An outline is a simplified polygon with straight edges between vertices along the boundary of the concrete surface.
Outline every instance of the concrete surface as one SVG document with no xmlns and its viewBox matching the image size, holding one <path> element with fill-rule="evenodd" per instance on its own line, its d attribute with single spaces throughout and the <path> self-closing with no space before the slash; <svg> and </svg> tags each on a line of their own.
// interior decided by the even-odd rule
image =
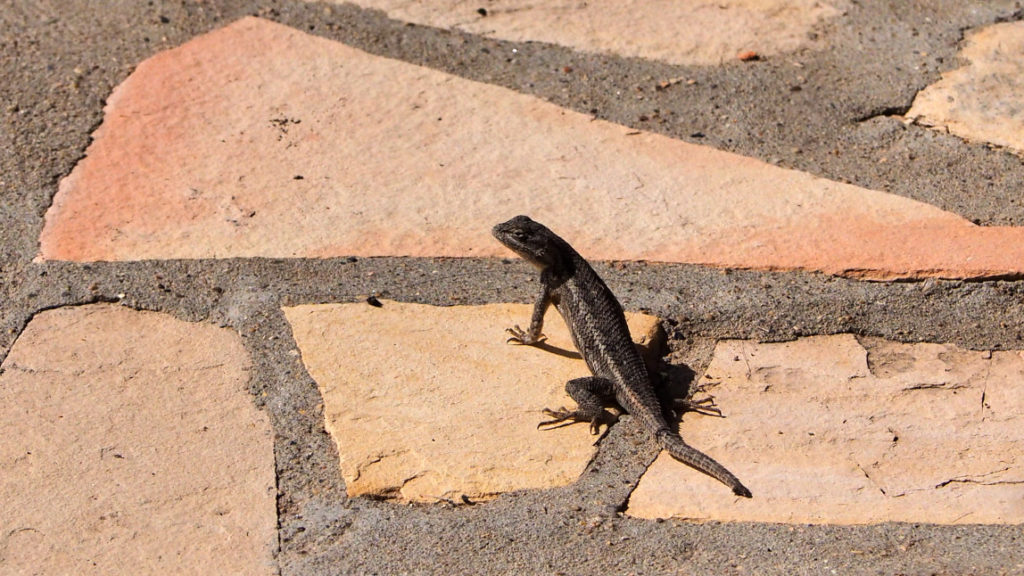
<svg viewBox="0 0 1024 576">
<path fill-rule="evenodd" d="M 964 63 L 958 60 L 964 31 L 1023 18 L 1016 0 L 850 3 L 842 12 L 813 26 L 817 41 L 795 52 L 701 66 L 625 56 L 614 48 L 594 53 L 541 42 L 517 42 L 389 19 L 383 12 L 345 4 L 245 0 L 135 3 L 11 2 L 0 14 L 0 114 L 0 357 L 28 336 L 27 325 L 47 310 L 103 302 L 236 330 L 252 365 L 248 387 L 251 403 L 268 417 L 273 434 L 277 497 L 277 538 L 272 569 L 284 574 L 517 573 L 1023 573 L 1022 533 L 1016 524 L 941 525 L 927 518 L 857 525 L 639 519 L 621 514 L 657 450 L 628 416 L 611 428 L 579 479 L 567 486 L 510 492 L 478 505 L 400 504 L 347 495 L 334 442 L 324 427 L 323 397 L 302 360 L 282 307 L 364 301 L 372 294 L 404 302 L 443 306 L 532 301 L 536 272 L 520 261 L 493 258 L 373 257 L 348 254 L 323 259 L 242 257 L 185 260 L 132 256 L 117 262 L 36 261 L 45 217 L 63 180 L 80 164 L 114 91 L 144 60 L 251 15 L 367 52 L 507 90 L 624 127 L 735 154 L 815 177 L 912 199 L 986 229 L 1024 224 L 1024 164 L 1010 152 L 905 121 L 915 95 Z M 905 343 L 952 344 L 981 353 L 1024 349 L 1021 321 L 1024 293 L 1017 274 L 971 282 L 952 280 L 869 282 L 799 271 L 724 270 L 683 263 L 615 261 L 595 264 L 627 309 L 662 316 L 671 350 L 665 375 L 703 374 L 720 338 L 777 342 L 805 336 L 847 333 Z M 29 532 L 4 526 L 0 548 L 9 563 L 14 539 Z M 135 190 L 137 201 L 160 184 L 150 181 Z M 166 125 L 141 135 L 158 143 Z M 83 244 L 99 239 L 83 231 Z M 258 548 L 246 560 L 263 558 Z"/>
</svg>

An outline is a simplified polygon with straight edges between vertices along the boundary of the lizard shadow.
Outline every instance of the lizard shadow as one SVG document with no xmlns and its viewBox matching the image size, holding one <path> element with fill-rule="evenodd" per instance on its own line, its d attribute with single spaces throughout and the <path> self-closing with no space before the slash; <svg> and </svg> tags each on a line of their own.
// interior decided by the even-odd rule
<svg viewBox="0 0 1024 576">
<path fill-rule="evenodd" d="M 674 400 L 687 398 L 692 394 L 696 373 L 692 368 L 685 364 L 672 364 L 659 360 L 657 367 L 657 371 L 653 372 L 653 383 L 663 404 Z"/>
<path fill-rule="evenodd" d="M 582 360 L 583 358 L 581 354 L 575 351 L 551 345 L 544 341 L 532 345 L 534 347 L 553 354 L 567 358 L 572 359 Z"/>
<path fill-rule="evenodd" d="M 662 407 L 663 414 L 671 427 L 678 432 L 678 427 L 685 413 L 692 412 L 708 416 L 723 417 L 722 413 L 715 405 L 713 397 L 709 396 L 701 399 L 695 399 L 694 395 L 701 391 L 695 384 L 696 373 L 691 367 L 685 364 L 674 365 L 659 360 L 657 372 L 653 372 L 652 379 L 658 399 Z"/>
</svg>

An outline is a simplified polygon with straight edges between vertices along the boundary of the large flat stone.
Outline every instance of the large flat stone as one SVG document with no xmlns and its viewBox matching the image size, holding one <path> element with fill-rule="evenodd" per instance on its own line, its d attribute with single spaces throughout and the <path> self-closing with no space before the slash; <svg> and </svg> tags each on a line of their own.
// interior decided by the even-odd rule
<svg viewBox="0 0 1024 576">
<path fill-rule="evenodd" d="M 1009 148 L 1019 154 L 1024 154 L 1024 22 L 1018 21 L 997 24 L 976 30 L 968 34 L 960 57 L 966 64 L 942 75 L 941 79 L 918 94 L 907 116 L 921 123 L 948 131 L 966 139 L 985 142 Z"/>
<path fill-rule="evenodd" d="M 676 64 L 712 65 L 735 59 L 740 52 L 753 51 L 764 57 L 820 46 L 824 40 L 811 39 L 814 27 L 822 20 L 840 14 L 844 1 L 823 2 L 818 0 L 708 0 L 624 2 L 620 0 L 551 0 L 544 2 L 528 0 L 490 0 L 486 2 L 467 2 L 463 0 L 446 0 L 427 2 L 412 0 L 355 0 L 355 4 L 384 11 L 389 17 L 435 27 L 452 28 L 475 34 L 519 42 L 539 41 L 564 45 L 582 51 L 661 60 Z"/>
<path fill-rule="evenodd" d="M 366 53 L 257 18 L 247 18 L 146 60 L 109 98 L 104 120 L 84 158 L 60 184 L 40 239 L 42 258 L 85 261 L 181 258 L 373 256 L 504 256 L 509 253 L 488 234 L 491 225 L 523 212 L 566 236 L 587 258 L 684 262 L 736 268 L 805 269 L 876 279 L 929 276 L 960 278 L 1024 274 L 1024 229 L 983 228 L 929 205 L 772 166 L 760 161 L 593 119 L 525 95 Z"/>
<path fill-rule="evenodd" d="M 326 427 L 338 447 L 342 474 L 350 496 L 369 495 L 416 501 L 487 497 L 514 490 L 558 486 L 574 482 L 594 454 L 594 438 L 583 424 L 542 431 L 536 425 L 545 418 L 540 409 L 574 405 L 563 390 L 566 380 L 590 374 L 584 362 L 576 354 L 563 321 L 553 309 L 546 316 L 544 330 L 550 345 L 562 351 L 506 344 L 505 328 L 529 323 L 531 305 L 505 304 L 465 307 L 440 307 L 384 301 L 380 308 L 364 304 L 305 305 L 284 309 L 306 366 L 324 397 Z M 631 330 L 649 345 L 661 338 L 657 318 L 631 314 Z"/>
<path fill-rule="evenodd" d="M 256 409 L 245 388 L 249 377 L 249 358 L 236 333 L 209 325 L 186 323 L 162 314 L 134 311 L 108 304 L 43 311 L 30 322 L 3 363 L 0 378 L 0 527 L 0 572 L 7 574 L 136 574 L 145 573 L 276 574 L 276 495 L 272 434 L 267 416 Z"/>
<path fill-rule="evenodd" d="M 630 499 L 628 513 L 636 516 L 767 522 L 855 524 L 895 521 L 937 523 L 1024 523 L 1024 443 L 1019 432 L 1024 424 L 1024 351 L 978 352 L 941 344 L 902 344 L 869 338 L 866 349 L 851 335 L 807 337 L 788 343 L 762 344 L 746 341 L 720 341 L 702 383 L 711 386 L 726 419 L 687 415 L 681 428 L 683 437 L 727 465 L 754 492 L 753 500 L 737 499 L 717 482 L 662 455 L 650 467 Z"/>
</svg>

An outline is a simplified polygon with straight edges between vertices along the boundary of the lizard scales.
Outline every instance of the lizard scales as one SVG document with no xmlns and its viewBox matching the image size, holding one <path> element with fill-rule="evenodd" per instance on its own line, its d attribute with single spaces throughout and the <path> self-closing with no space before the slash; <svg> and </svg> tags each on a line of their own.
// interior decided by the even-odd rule
<svg viewBox="0 0 1024 576">
<path fill-rule="evenodd" d="M 567 325 L 574 344 L 583 357 L 593 376 L 570 380 L 565 389 L 577 404 L 576 410 L 544 410 L 553 419 L 540 424 L 545 425 L 582 421 L 590 423 L 592 432 L 596 433 L 599 425 L 613 419 L 604 407 L 615 402 L 644 425 L 674 458 L 715 478 L 731 488 L 736 496 L 751 497 L 750 491 L 730 472 L 715 460 L 685 443 L 667 424 L 643 361 L 633 344 L 621 305 L 594 270 L 568 243 L 541 224 L 523 215 L 494 226 L 492 233 L 503 244 L 540 269 L 541 293 L 535 303 L 528 330 L 524 331 L 517 326 L 508 330 L 512 335 L 509 341 L 532 346 L 543 340 L 541 332 L 544 314 L 550 305 L 554 305 Z"/>
</svg>

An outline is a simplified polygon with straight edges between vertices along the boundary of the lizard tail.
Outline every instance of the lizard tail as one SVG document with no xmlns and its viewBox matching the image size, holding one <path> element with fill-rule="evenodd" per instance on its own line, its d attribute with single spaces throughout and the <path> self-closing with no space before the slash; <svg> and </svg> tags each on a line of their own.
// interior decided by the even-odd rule
<svg viewBox="0 0 1024 576">
<path fill-rule="evenodd" d="M 685 443 L 680 436 L 667 429 L 663 429 L 655 433 L 659 444 L 669 452 L 674 458 L 687 465 L 709 475 L 730 487 L 735 495 L 751 498 L 753 494 L 733 474 L 720 464 L 710 457 Z"/>
</svg>

